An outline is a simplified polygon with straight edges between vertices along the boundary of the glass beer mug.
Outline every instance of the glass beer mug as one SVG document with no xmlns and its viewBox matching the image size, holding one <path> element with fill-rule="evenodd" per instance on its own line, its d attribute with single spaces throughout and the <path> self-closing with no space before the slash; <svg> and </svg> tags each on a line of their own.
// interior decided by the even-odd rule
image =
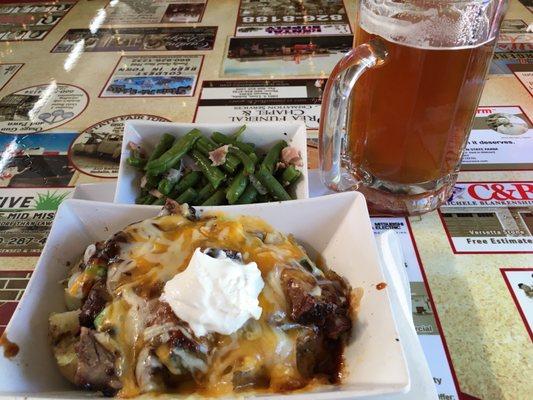
<svg viewBox="0 0 533 400">
<path fill-rule="evenodd" d="M 462 156 L 480 98 L 502 18 L 507 6 L 507 0 L 360 0 L 356 26 L 356 46 L 337 65 L 332 72 L 324 91 L 320 125 L 320 166 L 322 182 L 335 191 L 358 190 L 364 194 L 371 210 L 378 213 L 415 215 L 430 211 L 440 206 L 449 196 L 456 180 Z"/>
</svg>

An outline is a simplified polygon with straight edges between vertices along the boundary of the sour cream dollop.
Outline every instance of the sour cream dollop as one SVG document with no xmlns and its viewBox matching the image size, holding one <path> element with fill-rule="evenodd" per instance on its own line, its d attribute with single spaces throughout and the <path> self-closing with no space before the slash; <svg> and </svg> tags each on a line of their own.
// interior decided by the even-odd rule
<svg viewBox="0 0 533 400">
<path fill-rule="evenodd" d="M 186 270 L 176 275 L 166 283 L 160 300 L 168 303 L 176 316 L 188 323 L 197 337 L 203 336 L 210 332 L 215 332 L 228 335 L 233 333 L 245 324 L 250 318 L 259 319 L 263 310 L 259 305 L 258 297 L 264 285 L 260 272 L 255 261 L 244 265 L 229 258 L 222 252 L 221 256 L 214 258 L 202 252 L 200 248 L 196 248 Z"/>
</svg>

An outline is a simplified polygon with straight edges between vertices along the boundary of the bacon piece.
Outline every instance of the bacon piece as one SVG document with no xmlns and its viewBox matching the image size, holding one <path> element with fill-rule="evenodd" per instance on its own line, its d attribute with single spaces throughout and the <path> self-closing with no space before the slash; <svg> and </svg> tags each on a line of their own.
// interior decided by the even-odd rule
<svg viewBox="0 0 533 400">
<path fill-rule="evenodd" d="M 159 216 L 163 216 L 168 215 L 177 214 L 179 213 L 180 205 L 175 200 L 168 198 L 167 198 L 164 206 Z"/>
<path fill-rule="evenodd" d="M 229 150 L 229 145 L 224 145 L 210 152 L 209 153 L 209 158 L 212 162 L 213 167 L 214 166 L 219 166 L 225 163 L 226 159 L 226 156 Z"/>
<path fill-rule="evenodd" d="M 167 198 L 166 202 L 164 206 L 159 215 L 160 216 L 176 214 L 181 214 L 190 221 L 194 221 L 198 219 L 198 216 L 195 208 L 190 206 L 187 204 L 178 204 L 174 199 Z"/>
<path fill-rule="evenodd" d="M 141 149 L 140 145 L 137 144 L 137 143 L 130 141 L 128 143 L 128 148 L 131 150 L 136 150 L 140 151 Z"/>
<path fill-rule="evenodd" d="M 165 196 L 161 193 L 161 192 L 156 189 L 153 189 L 149 191 L 149 195 L 150 194 L 155 197 L 159 199 L 163 197 Z"/>
<path fill-rule="evenodd" d="M 303 161 L 301 157 L 300 151 L 294 147 L 290 146 L 286 146 L 288 147 L 283 148 L 281 154 L 281 159 L 282 161 L 286 166 L 291 165 L 302 167 L 303 165 Z"/>
<path fill-rule="evenodd" d="M 127 146 L 131 152 L 137 151 L 140 156 L 145 157 L 145 152 L 143 148 L 141 146 L 134 142 L 130 141 Z"/>
<path fill-rule="evenodd" d="M 147 183 L 147 176 L 145 175 L 143 175 L 141 179 L 140 186 L 144 189 Z"/>
</svg>

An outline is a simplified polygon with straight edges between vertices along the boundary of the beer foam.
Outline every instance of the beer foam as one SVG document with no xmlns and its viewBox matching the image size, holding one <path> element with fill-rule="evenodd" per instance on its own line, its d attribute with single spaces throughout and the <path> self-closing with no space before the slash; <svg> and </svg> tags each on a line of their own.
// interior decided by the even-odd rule
<svg viewBox="0 0 533 400">
<path fill-rule="evenodd" d="M 491 22 L 495 13 L 501 13 L 501 0 L 476 0 L 445 3 L 441 0 L 428 0 L 408 3 L 395 0 L 361 0 L 359 20 L 360 27 L 369 33 L 380 36 L 388 41 L 412 47 L 427 49 L 452 49 L 476 47 L 493 40 L 496 32 Z"/>
</svg>

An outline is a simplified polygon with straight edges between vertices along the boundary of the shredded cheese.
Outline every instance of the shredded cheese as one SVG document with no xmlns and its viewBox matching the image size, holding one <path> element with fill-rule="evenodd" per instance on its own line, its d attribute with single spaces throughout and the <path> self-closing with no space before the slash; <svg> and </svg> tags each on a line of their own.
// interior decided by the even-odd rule
<svg viewBox="0 0 533 400">
<path fill-rule="evenodd" d="M 106 314 L 104 325 L 113 327 L 120 357 L 118 371 L 123 387 L 118 396 L 131 397 L 141 393 L 140 383 L 136 379 L 136 366 L 141 353 L 146 357 L 145 346 L 165 328 L 171 329 L 168 325 L 147 328 L 148 302 L 160 295 L 163 284 L 185 269 L 195 249 L 208 247 L 230 249 L 242 253 L 245 262 L 256 262 L 266 285 L 259 297 L 259 304 L 264 310 L 259 321 L 251 321 L 233 335 L 220 335 L 214 348 L 204 360 L 184 350 L 172 349 L 166 344 L 159 345 L 155 351 L 159 361 L 170 369 L 174 368 L 171 358 L 178 357 L 184 367 L 200 371 L 205 377 L 205 382 L 195 391 L 208 396 L 233 394 L 232 376 L 235 369 L 242 370 L 262 367 L 269 377 L 271 390 L 283 390 L 294 381 L 301 380 L 296 363 L 296 333 L 290 330 L 286 332 L 270 323 L 275 315 L 286 315 L 287 305 L 280 283 L 280 272 L 283 267 L 307 257 L 303 249 L 291 238 L 278 233 L 260 219 L 249 217 L 241 217 L 234 219 L 205 217 L 197 221 L 191 221 L 180 215 L 167 215 L 150 219 L 128 226 L 124 231 L 127 243 L 121 242 L 117 262 L 109 267 L 114 284 L 107 287 L 112 289 L 113 301 Z M 277 240 L 265 243 L 256 236 L 258 232 L 275 236 Z M 75 292 L 84 281 L 81 275 L 70 290 Z"/>
</svg>

